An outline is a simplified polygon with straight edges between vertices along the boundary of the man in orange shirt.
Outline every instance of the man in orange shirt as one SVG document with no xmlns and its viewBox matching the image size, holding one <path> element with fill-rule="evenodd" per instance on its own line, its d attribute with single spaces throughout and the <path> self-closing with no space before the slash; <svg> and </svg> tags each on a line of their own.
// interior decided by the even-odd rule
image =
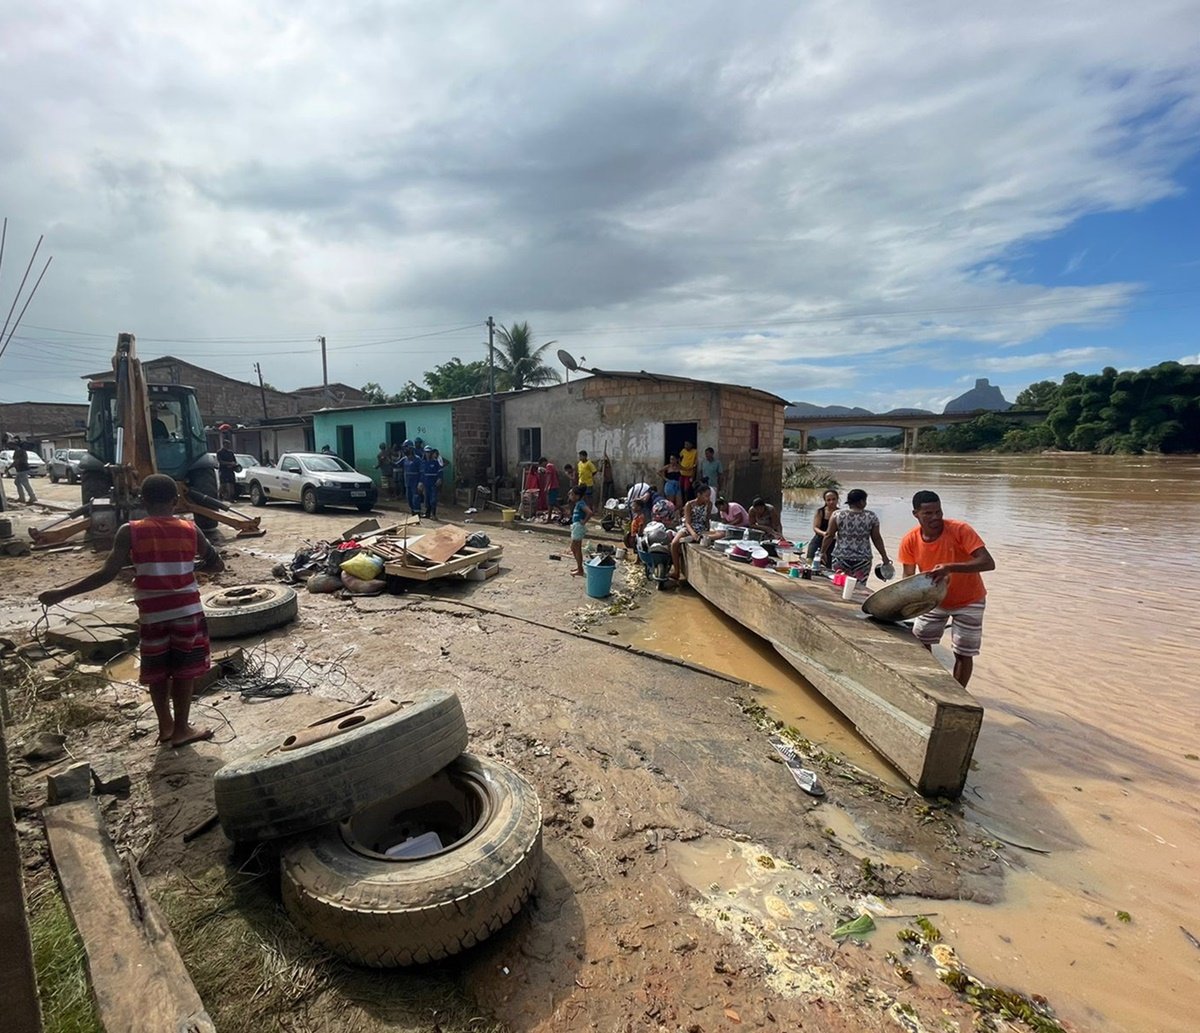
<svg viewBox="0 0 1200 1033">
<path fill-rule="evenodd" d="M 948 620 L 951 624 L 951 643 L 955 658 L 953 677 L 966 688 L 973 670 L 973 660 L 980 652 L 986 592 L 980 573 L 995 569 L 995 562 L 981 538 L 970 525 L 962 521 L 944 519 L 939 495 L 926 489 L 913 495 L 913 513 L 919 524 L 902 538 L 898 552 L 905 578 L 919 571 L 929 573 L 935 582 L 950 578 L 946 595 L 940 606 L 916 619 L 913 632 L 927 649 L 941 640 Z"/>
</svg>

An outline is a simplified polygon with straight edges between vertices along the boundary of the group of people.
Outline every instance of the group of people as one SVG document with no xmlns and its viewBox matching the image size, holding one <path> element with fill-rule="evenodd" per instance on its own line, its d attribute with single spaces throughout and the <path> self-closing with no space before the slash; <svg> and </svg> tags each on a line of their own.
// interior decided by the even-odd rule
<svg viewBox="0 0 1200 1033">
<path fill-rule="evenodd" d="M 438 501 L 444 473 L 445 462 L 437 448 L 425 444 L 421 437 L 410 440 L 406 439 L 398 447 L 380 443 L 376 463 L 383 485 L 390 486 L 395 498 L 406 498 L 412 514 L 437 519 Z"/>
<path fill-rule="evenodd" d="M 986 592 L 981 573 L 995 569 L 995 562 L 978 533 L 966 522 L 944 518 L 939 495 L 926 489 L 913 495 L 912 512 L 918 524 L 901 538 L 898 556 L 905 578 L 924 571 L 936 582 L 949 579 L 945 596 L 937 607 L 914 620 L 913 633 L 927 649 L 939 642 L 949 625 L 954 662 L 953 675 L 965 688 L 971 677 L 974 659 L 980 652 Z M 782 537 L 779 510 L 757 497 L 747 509 L 718 496 L 714 502 L 711 488 L 703 483 L 678 514 L 673 503 L 645 483 L 631 489 L 635 548 L 648 567 L 669 548 L 671 568 L 667 578 L 682 579 L 683 543 L 717 539 L 740 527 L 762 531 L 765 537 Z M 866 507 L 868 492 L 857 488 L 847 493 L 845 509 L 840 507 L 840 493 L 829 488 L 812 520 L 813 535 L 806 552 L 811 561 L 819 552 L 826 567 L 866 583 L 875 548 L 884 566 L 891 565 L 877 514 Z M 717 519 L 727 527 L 713 528 Z"/>
</svg>

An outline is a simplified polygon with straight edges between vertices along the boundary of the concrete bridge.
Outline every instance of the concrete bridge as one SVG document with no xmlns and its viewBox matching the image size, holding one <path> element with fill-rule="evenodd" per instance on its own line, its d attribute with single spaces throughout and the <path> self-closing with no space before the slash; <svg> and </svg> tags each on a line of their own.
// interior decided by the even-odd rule
<svg viewBox="0 0 1200 1033">
<path fill-rule="evenodd" d="M 785 430 L 798 431 L 800 435 L 800 453 L 807 453 L 809 435 L 812 430 L 833 427 L 875 427 L 899 429 L 903 432 L 903 453 L 915 452 L 918 431 L 923 428 L 970 422 L 983 414 L 989 414 L 1016 425 L 1040 422 L 1047 415 L 1047 411 L 1002 411 L 976 410 L 971 412 L 944 414 L 898 414 L 808 415 L 785 418 Z"/>
</svg>

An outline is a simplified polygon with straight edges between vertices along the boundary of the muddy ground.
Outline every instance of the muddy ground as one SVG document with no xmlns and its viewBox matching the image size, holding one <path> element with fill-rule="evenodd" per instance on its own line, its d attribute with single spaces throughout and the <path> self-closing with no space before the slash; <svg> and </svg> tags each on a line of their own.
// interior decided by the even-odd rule
<svg viewBox="0 0 1200 1033">
<path fill-rule="evenodd" d="M 887 906 L 888 894 L 937 898 L 998 899 L 1005 869 L 1021 860 L 946 804 L 899 793 L 815 747 L 811 755 L 829 790 L 825 803 L 801 794 L 765 740 L 771 721 L 754 702 L 754 686 L 620 649 L 633 633 L 632 617 L 669 611 L 672 595 L 647 591 L 632 566 L 617 572 L 624 610 L 587 600 L 581 580 L 569 576 L 567 539 L 546 532 L 486 527 L 505 550 L 500 575 L 485 582 L 445 581 L 402 594 L 352 600 L 303 593 L 298 621 L 266 636 L 264 648 L 277 659 L 303 658 L 315 688 L 283 699 L 247 703 L 234 691 L 204 695 L 196 719 L 217 729 L 216 741 L 178 750 L 156 747 L 141 691 L 123 682 L 77 692 L 71 702 L 93 708 L 94 720 L 67 722 L 71 757 L 121 756 L 134 780 L 129 798 L 105 797 L 104 810 L 117 845 L 133 852 L 156 893 L 234 873 L 248 864 L 217 829 L 185 844 L 181 834 L 211 812 L 211 775 L 223 761 L 349 700 L 428 687 L 452 687 L 462 699 L 471 731 L 471 750 L 512 764 L 536 786 L 544 809 L 545 862 L 533 899 L 511 926 L 463 958 L 424 971 L 336 975 L 260 1028 L 321 1031 L 447 1028 L 418 1009 L 387 1006 L 389 986 L 411 991 L 423 979 L 450 980 L 464 1005 L 512 1030 L 969 1030 L 980 1017 L 969 1001 L 937 977 L 926 936 L 896 937 L 913 923 Z M 18 724 L 9 731 L 29 884 L 50 877 L 38 813 L 44 798 L 44 765 L 20 759 L 35 729 L 63 719 L 53 668 L 43 664 L 41 700 L 25 676 L 14 697 Z M 306 541 L 333 537 L 358 520 L 356 513 L 305 514 L 295 507 L 263 510 L 265 538 L 219 541 L 228 569 L 214 581 L 221 586 L 271 581 L 270 569 Z M 98 562 L 89 549 L 0 559 L 0 636 L 25 637 L 41 612 L 35 592 L 80 576 Z M 879 928 L 864 942 L 833 940 L 834 927 L 870 909 Z M 858 835 L 852 849 L 824 817 L 832 808 L 849 813 Z M 70 609 L 130 598 L 129 582 L 117 582 Z M 207 1005 L 218 1019 L 243 1005 L 201 984 Z M 70 503 L 75 489 L 39 484 L 44 499 Z M 202 968 L 203 938 L 183 945 L 189 967 Z M 275 893 L 267 877 L 252 892 Z M 910 863 L 885 864 L 898 850 Z M 939 947 L 942 968 L 954 960 Z"/>
</svg>

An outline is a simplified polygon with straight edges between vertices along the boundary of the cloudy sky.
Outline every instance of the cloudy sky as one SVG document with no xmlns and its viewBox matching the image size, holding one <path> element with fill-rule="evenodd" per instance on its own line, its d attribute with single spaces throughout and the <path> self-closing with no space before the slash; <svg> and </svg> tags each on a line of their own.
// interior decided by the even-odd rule
<svg viewBox="0 0 1200 1033">
<path fill-rule="evenodd" d="M 331 379 L 395 389 L 440 361 L 483 357 L 484 320 L 525 321 L 594 367 L 659 371 L 741 382 L 817 403 L 936 406 L 986 375 L 1012 396 L 1029 381 L 1105 366 L 1134 367 L 1200 353 L 1200 7 L 1195 0 L 974 4 L 832 0 L 817 2 L 397 2 L 45 0 L 0 8 L 0 213 L 10 220 L 0 279 L 0 309 L 7 311 L 38 234 L 53 263 L 0 364 L 0 400 L 82 400 L 78 375 L 105 366 L 118 330 L 137 333 L 143 358 L 170 353 L 247 380 L 259 360 L 267 380 L 284 389 L 321 382 L 318 333 L 329 339 Z"/>
</svg>

